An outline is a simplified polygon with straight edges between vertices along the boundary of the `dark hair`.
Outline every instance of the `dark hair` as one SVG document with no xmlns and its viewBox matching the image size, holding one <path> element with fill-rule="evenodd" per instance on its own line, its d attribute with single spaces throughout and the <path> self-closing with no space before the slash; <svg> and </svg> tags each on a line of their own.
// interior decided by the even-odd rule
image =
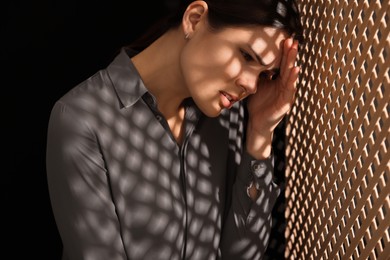
<svg viewBox="0 0 390 260">
<path fill-rule="evenodd" d="M 249 26 L 253 25 L 258 26 L 266 26 L 278 28 L 285 30 L 288 34 L 292 36 L 300 42 L 303 40 L 302 33 L 302 28 L 298 9 L 295 0 L 204 0 L 208 5 L 208 21 L 211 29 L 216 30 L 229 26 Z M 172 28 L 176 28 L 181 24 L 183 15 L 187 7 L 193 0 L 182 0 L 176 11 L 163 18 L 157 22 L 144 34 L 129 45 L 127 47 L 137 51 L 141 51 L 167 31 Z"/>
</svg>

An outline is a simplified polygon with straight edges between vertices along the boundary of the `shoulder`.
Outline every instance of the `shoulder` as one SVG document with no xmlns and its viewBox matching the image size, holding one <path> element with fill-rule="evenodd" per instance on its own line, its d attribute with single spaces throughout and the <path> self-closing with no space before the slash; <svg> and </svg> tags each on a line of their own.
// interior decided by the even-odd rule
<svg viewBox="0 0 390 260">
<path fill-rule="evenodd" d="M 68 127 L 77 128 L 88 125 L 92 126 L 96 124 L 96 120 L 103 111 L 103 109 L 107 110 L 111 106 L 115 106 L 116 100 L 115 92 L 112 87 L 107 77 L 107 74 L 105 70 L 101 70 L 92 76 L 71 89 L 55 102 L 50 113 L 50 125 L 54 124 L 66 128 Z"/>
<path fill-rule="evenodd" d="M 127 96 L 133 92 L 136 88 L 129 83 L 139 81 L 139 77 L 131 65 L 129 56 L 122 50 L 107 67 L 98 71 L 93 75 L 71 89 L 57 101 L 68 107 L 81 113 L 90 113 L 95 114 L 101 112 L 104 108 L 109 109 L 110 108 L 117 109 L 123 106 L 123 101 L 121 96 Z"/>
</svg>

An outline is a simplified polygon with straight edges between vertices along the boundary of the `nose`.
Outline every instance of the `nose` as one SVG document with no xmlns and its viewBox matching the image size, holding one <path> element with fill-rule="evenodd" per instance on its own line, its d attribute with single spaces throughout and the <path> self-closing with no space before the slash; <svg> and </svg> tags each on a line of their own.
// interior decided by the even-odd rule
<svg viewBox="0 0 390 260">
<path fill-rule="evenodd" d="M 254 94 L 255 94 L 257 90 L 258 80 L 258 73 L 252 72 L 243 72 L 237 81 L 237 85 L 240 86 L 247 95 Z"/>
</svg>

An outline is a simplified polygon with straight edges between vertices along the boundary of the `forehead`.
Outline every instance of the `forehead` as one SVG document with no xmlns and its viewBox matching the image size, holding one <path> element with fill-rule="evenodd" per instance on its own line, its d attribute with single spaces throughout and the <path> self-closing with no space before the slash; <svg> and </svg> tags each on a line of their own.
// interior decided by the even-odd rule
<svg viewBox="0 0 390 260">
<path fill-rule="evenodd" d="M 249 27 L 243 27 L 225 28 L 221 33 L 230 38 L 232 42 L 245 45 L 253 49 L 254 52 L 261 57 L 266 64 L 269 64 L 280 58 L 282 53 L 282 44 L 283 40 L 287 38 L 288 34 L 284 30 L 276 28 L 271 27 L 255 26 Z"/>
</svg>

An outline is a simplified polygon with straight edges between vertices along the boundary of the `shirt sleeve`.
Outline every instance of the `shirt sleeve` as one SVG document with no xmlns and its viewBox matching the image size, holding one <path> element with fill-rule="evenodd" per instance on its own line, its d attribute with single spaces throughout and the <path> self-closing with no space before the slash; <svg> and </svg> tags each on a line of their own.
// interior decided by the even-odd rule
<svg viewBox="0 0 390 260">
<path fill-rule="evenodd" d="M 120 224 L 115 212 L 115 208 L 111 195 L 103 157 L 100 151 L 98 141 L 90 125 L 90 119 L 84 114 L 58 101 L 54 106 L 50 117 L 48 131 L 46 160 L 48 187 L 54 216 L 63 244 L 63 259 L 77 260 L 98 259 L 127 259 L 120 233 Z"/>
<path fill-rule="evenodd" d="M 268 245 L 272 222 L 272 209 L 280 193 L 280 189 L 273 181 L 274 160 L 272 156 L 264 160 L 255 160 L 252 156 L 245 152 L 238 168 L 236 180 L 233 186 L 233 190 L 231 206 L 226 220 L 222 234 L 221 247 L 221 259 L 262 259 Z M 258 197 L 255 202 L 247 195 L 247 189 L 252 181 L 258 190 Z"/>
</svg>

